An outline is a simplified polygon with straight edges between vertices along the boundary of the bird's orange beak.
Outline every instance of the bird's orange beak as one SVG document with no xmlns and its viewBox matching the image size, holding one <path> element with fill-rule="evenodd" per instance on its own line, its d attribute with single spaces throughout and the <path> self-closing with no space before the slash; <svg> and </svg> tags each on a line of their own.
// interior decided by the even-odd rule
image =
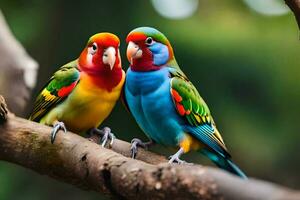
<svg viewBox="0 0 300 200">
<path fill-rule="evenodd" d="M 143 52 L 142 51 L 138 45 L 131 41 L 130 41 L 127 48 L 127 58 L 130 63 L 133 64 L 133 59 L 136 59 L 142 57 Z"/>
<path fill-rule="evenodd" d="M 116 61 L 116 51 L 114 47 L 110 47 L 106 49 L 103 54 L 103 63 L 109 65 L 111 70 L 112 70 Z"/>
</svg>

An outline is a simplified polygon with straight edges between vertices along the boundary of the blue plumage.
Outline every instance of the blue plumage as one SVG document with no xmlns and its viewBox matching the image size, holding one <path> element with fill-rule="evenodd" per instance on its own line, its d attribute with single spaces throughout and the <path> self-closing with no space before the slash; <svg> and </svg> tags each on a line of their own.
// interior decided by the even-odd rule
<svg viewBox="0 0 300 200">
<path fill-rule="evenodd" d="M 168 61 L 169 57 L 168 49 L 167 46 L 164 45 L 160 43 L 155 43 L 149 47 L 150 50 L 153 54 L 153 61 L 154 65 L 159 66 L 166 63 Z"/>
<path fill-rule="evenodd" d="M 184 136 L 182 130 L 182 124 L 184 124 L 183 120 L 178 115 L 174 107 L 170 93 L 170 81 L 168 68 L 163 68 L 159 70 L 150 72 L 139 72 L 133 71 L 129 68 L 127 71 L 125 87 L 125 96 L 129 109 L 139 125 L 149 138 L 153 139 L 155 142 L 170 146 L 177 146 L 179 141 Z"/>
</svg>

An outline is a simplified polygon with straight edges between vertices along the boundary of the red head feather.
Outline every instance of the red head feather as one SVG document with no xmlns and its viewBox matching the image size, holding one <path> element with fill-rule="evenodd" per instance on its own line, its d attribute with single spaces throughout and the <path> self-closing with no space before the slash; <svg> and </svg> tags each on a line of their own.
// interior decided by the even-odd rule
<svg viewBox="0 0 300 200">
<path fill-rule="evenodd" d="M 131 67 L 133 70 L 142 71 L 149 71 L 156 70 L 161 68 L 161 66 L 154 65 L 153 61 L 153 57 L 152 53 L 149 49 L 149 45 L 146 44 L 146 42 L 147 38 L 151 37 L 155 42 L 158 42 L 166 46 L 168 49 L 169 56 L 167 60 L 163 65 L 169 62 L 174 59 L 174 55 L 172 47 L 169 41 L 165 36 L 164 34 L 153 28 L 149 27 L 141 27 L 135 29 L 129 33 L 126 39 L 127 44 L 128 43 L 132 42 L 137 45 L 142 51 L 142 57 L 135 59 L 132 60 Z M 130 50 L 129 50 L 127 55 L 129 60 L 131 59 L 131 54 Z"/>
<path fill-rule="evenodd" d="M 120 42 L 118 37 L 116 35 L 109 33 L 99 33 L 92 36 L 89 40 L 85 48 L 80 55 L 78 62 L 79 69 L 84 73 L 90 76 L 92 81 L 94 82 L 100 87 L 110 90 L 117 85 L 121 81 L 122 77 L 122 70 L 119 49 Z M 109 48 L 114 48 L 115 56 L 115 60 L 113 68 L 110 65 L 103 62 L 103 53 Z"/>
</svg>

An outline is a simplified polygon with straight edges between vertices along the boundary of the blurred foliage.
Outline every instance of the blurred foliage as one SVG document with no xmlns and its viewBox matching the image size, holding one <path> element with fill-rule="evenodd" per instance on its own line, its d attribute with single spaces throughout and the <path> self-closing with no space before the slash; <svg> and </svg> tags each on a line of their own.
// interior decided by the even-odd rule
<svg viewBox="0 0 300 200">
<path fill-rule="evenodd" d="M 128 32 L 137 26 L 152 26 L 157 28 L 167 35 L 173 45 L 177 59 L 182 68 L 197 87 L 208 104 L 231 152 L 236 163 L 249 175 L 283 184 L 295 188 L 300 188 L 300 170 L 299 142 L 300 138 L 298 120 L 300 109 L 299 54 L 300 50 L 297 26 L 292 14 L 277 17 L 263 16 L 249 9 L 242 1 L 226 0 L 222 1 L 200 0 L 199 8 L 196 14 L 186 20 L 175 20 L 165 19 L 159 16 L 148 1 L 80 1 L 76 3 L 72 1 L 20 0 L 1 0 L 0 6 L 13 32 L 31 54 L 41 65 L 37 92 L 56 69 L 63 64 L 77 57 L 85 44 L 89 36 L 97 32 L 108 31 L 117 34 L 123 42 L 121 48 L 123 59 L 123 66 L 127 69 L 128 64 L 125 54 L 126 45 L 124 41 Z M 36 174 L 28 170 L 5 163 L 0 163 L 0 199 L 94 199 L 99 199 L 99 195 L 92 192 L 85 192 L 70 186 Z M 129 141 L 134 137 L 140 137 L 145 138 L 134 121 L 119 103 L 108 120 L 104 124 L 112 127 L 114 132 L 119 138 Z M 201 163 L 210 164 L 203 156 L 192 153 L 186 156 L 187 160 Z M 156 147 L 154 151 L 161 151 L 161 147 Z M 167 154 L 175 151 L 166 149 Z"/>
</svg>

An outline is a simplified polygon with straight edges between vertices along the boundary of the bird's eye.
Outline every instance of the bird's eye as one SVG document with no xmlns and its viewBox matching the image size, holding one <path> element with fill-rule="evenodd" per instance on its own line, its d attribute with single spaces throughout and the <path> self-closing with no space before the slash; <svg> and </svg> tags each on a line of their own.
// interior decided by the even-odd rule
<svg viewBox="0 0 300 200">
<path fill-rule="evenodd" d="M 151 37 L 148 37 L 145 41 L 146 45 L 152 45 L 154 41 L 153 40 Z"/>
<path fill-rule="evenodd" d="M 97 44 L 95 43 L 94 42 L 90 48 L 89 46 L 89 53 L 93 55 L 96 53 L 97 49 Z"/>
<path fill-rule="evenodd" d="M 93 43 L 92 48 L 95 52 L 97 50 L 97 46 L 96 43 Z"/>
</svg>

